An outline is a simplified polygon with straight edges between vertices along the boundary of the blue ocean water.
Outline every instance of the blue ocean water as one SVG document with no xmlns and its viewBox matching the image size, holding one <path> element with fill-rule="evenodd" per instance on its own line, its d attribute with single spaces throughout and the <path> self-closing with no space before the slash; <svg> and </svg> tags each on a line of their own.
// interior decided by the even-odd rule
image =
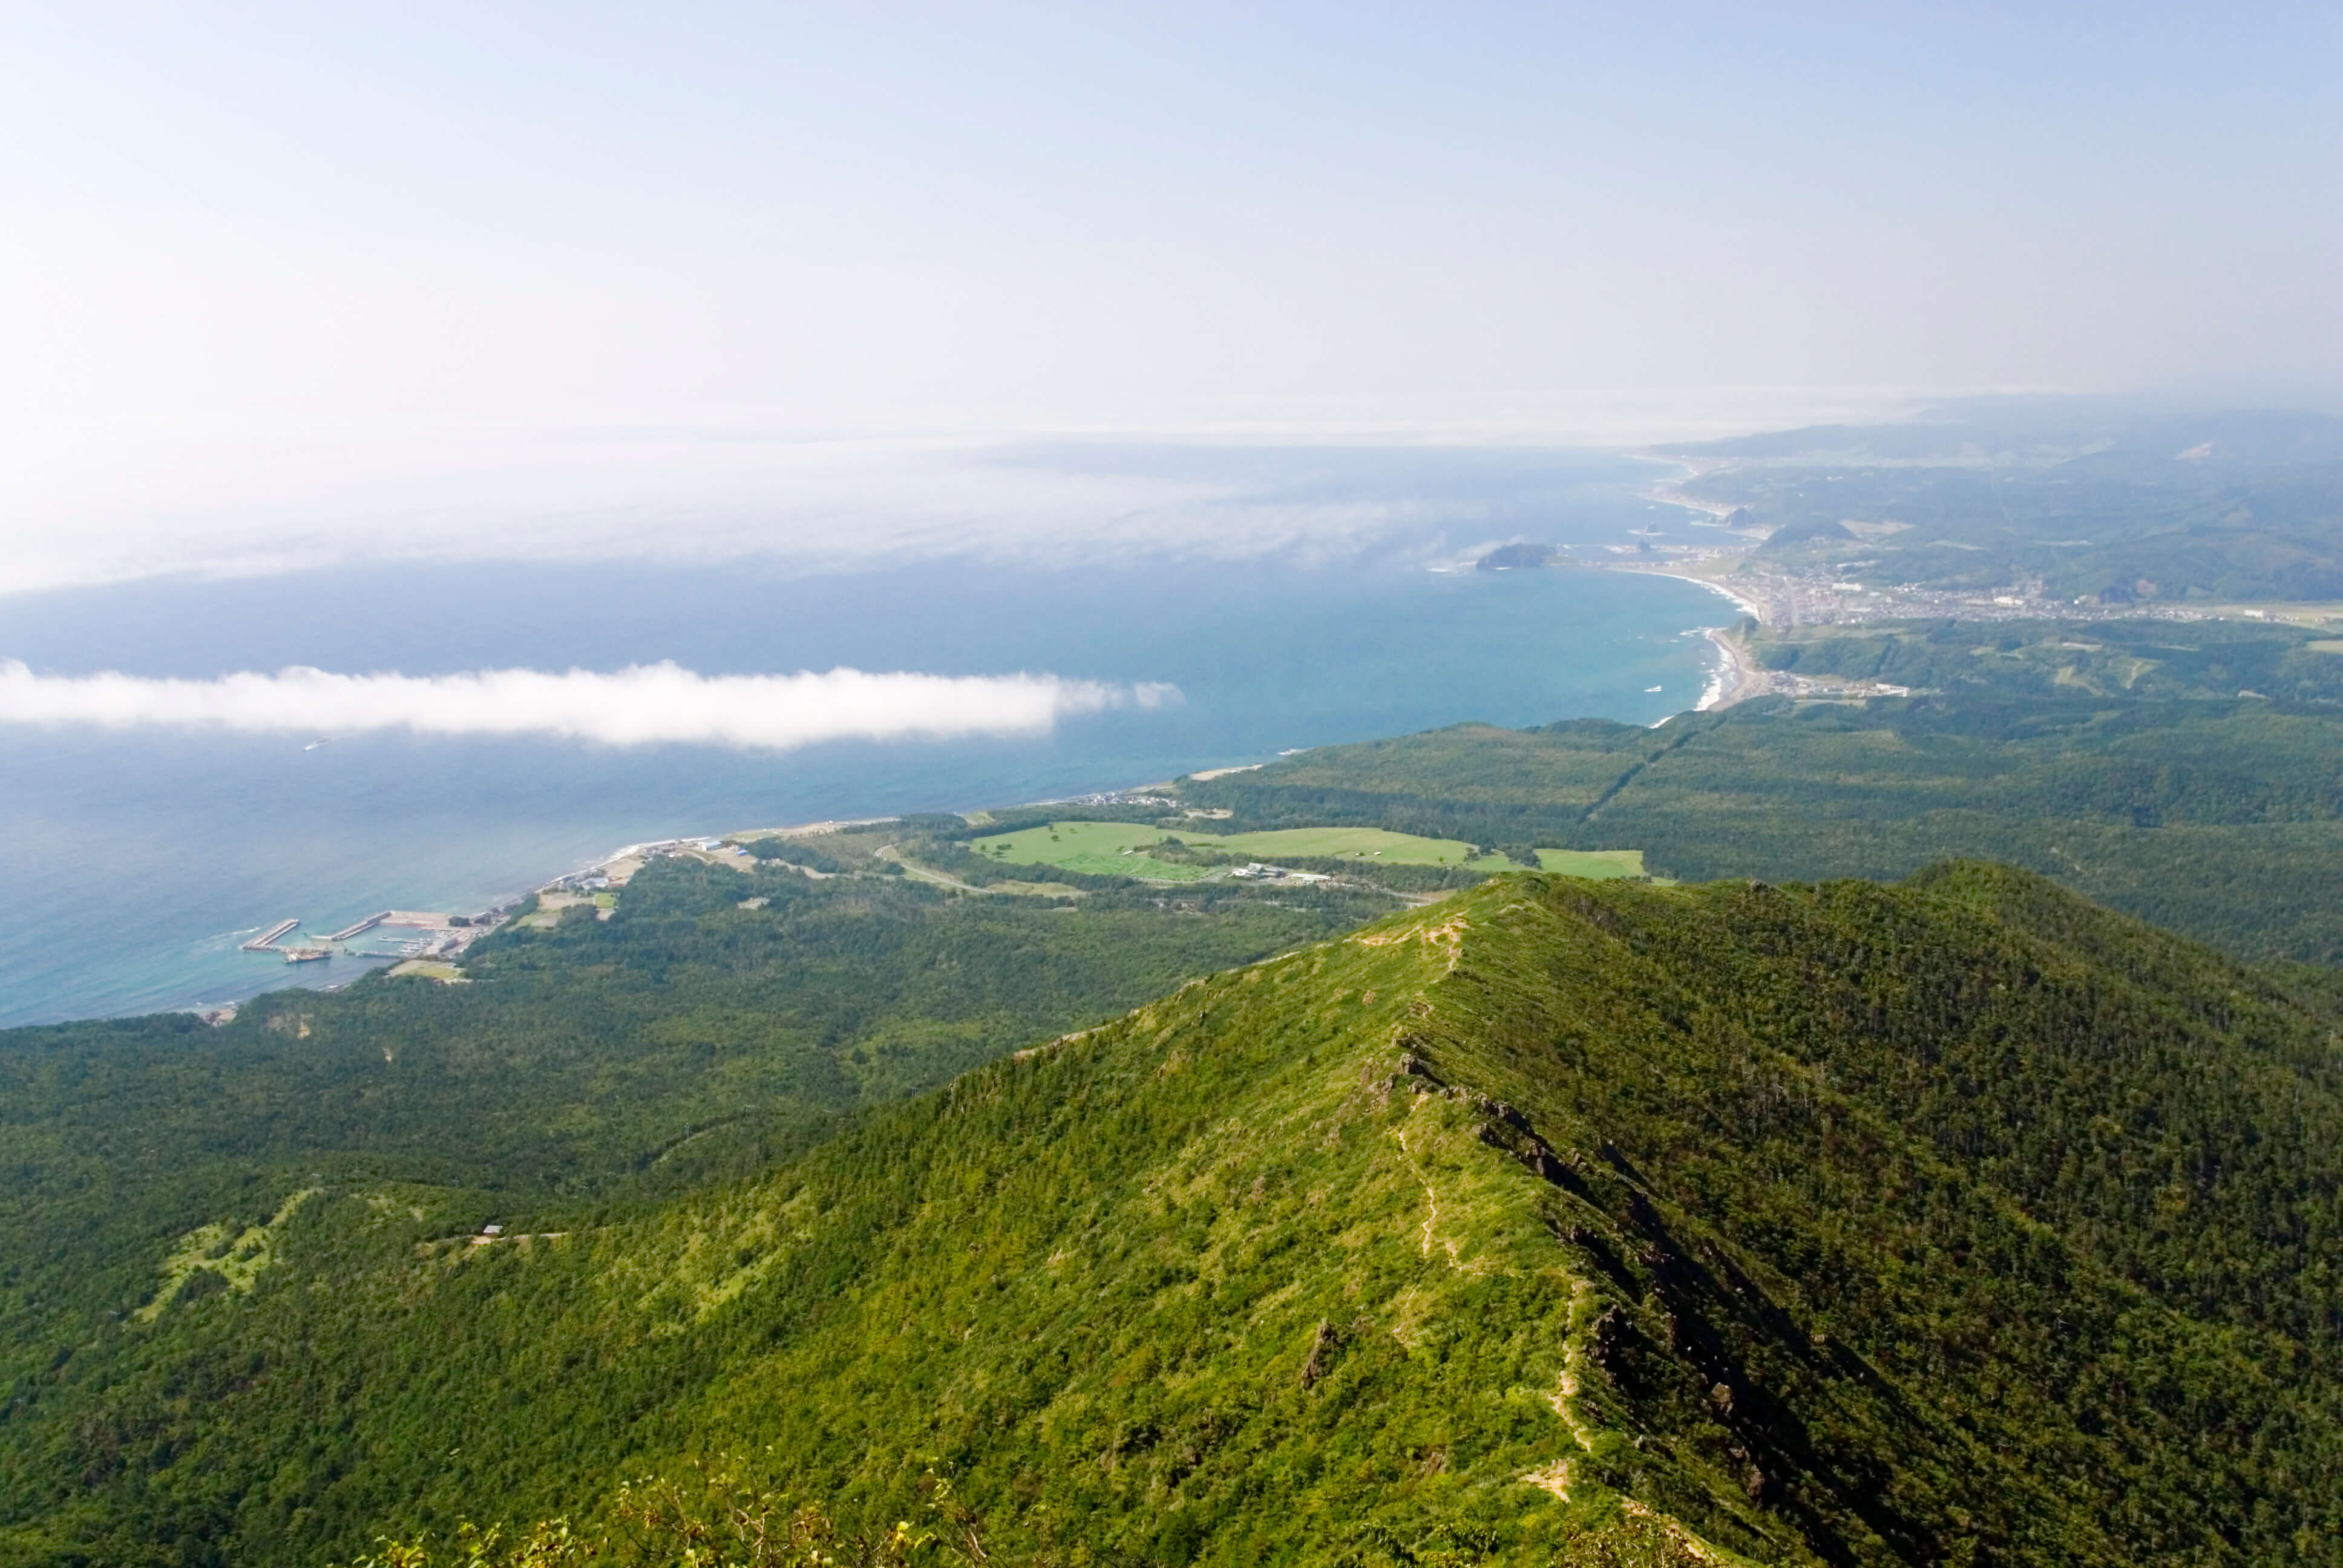
<svg viewBox="0 0 2343 1568">
<path fill-rule="evenodd" d="M 385 907 L 467 910 L 487 907 L 637 840 L 808 820 L 1001 804 L 1115 788 L 1315 746 L 1476 719 L 1515 726 L 1594 714 L 1648 724 L 1694 704 L 1715 657 L 1694 628 L 1730 618 L 1725 600 L 1681 580 L 1613 572 L 1430 572 L 1418 539 L 1324 558 L 1213 561 L 1160 553 L 1054 566 L 973 556 L 810 577 L 764 565 L 521 564 L 361 567 L 226 583 L 146 582 L 0 600 L 0 653 L 51 672 L 200 676 L 300 665 L 417 674 L 515 666 L 605 669 L 664 658 L 709 674 L 853 667 L 970 675 L 1030 670 L 1103 680 L 1174 682 L 1182 703 L 1077 718 L 1041 739 L 835 744 L 781 753 L 358 733 L 308 750 L 302 737 L 0 726 L 0 1025 L 218 1004 L 288 983 L 342 983 L 360 970 L 352 960 L 287 968 L 237 943 L 287 916 L 318 932 Z M 1463 477 L 1462 528 L 1488 530 L 1523 493 L 1539 499 L 1541 538 L 1616 538 L 1650 514 L 1634 493 L 1650 471 L 1580 463 L 1534 484 L 1477 466 Z M 1394 477 L 1373 467 L 1306 481 L 1290 465 L 1269 482 L 1425 492 L 1423 457 Z"/>
</svg>

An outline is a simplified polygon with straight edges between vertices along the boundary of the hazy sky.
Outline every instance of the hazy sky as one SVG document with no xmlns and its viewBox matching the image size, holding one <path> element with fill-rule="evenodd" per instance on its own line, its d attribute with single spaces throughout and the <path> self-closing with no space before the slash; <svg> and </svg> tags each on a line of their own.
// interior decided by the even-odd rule
<svg viewBox="0 0 2343 1568">
<path fill-rule="evenodd" d="M 2330 6 L 1225 6 L 380 5 L 109 5 L 0 8 L 0 537 L 28 584 L 94 539 L 506 498 L 515 508 L 741 464 L 699 447 L 713 433 L 1300 427 L 1600 435 L 1857 407 L 1926 390 L 2190 384 L 2243 393 L 2331 392 L 2343 361 L 2343 12 Z"/>
</svg>

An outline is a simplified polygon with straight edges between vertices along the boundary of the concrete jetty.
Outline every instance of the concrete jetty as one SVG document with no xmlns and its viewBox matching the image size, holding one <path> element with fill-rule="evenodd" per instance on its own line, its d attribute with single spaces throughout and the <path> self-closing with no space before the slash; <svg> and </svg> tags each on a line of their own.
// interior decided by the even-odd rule
<svg viewBox="0 0 2343 1568">
<path fill-rule="evenodd" d="M 241 944 L 241 950 L 256 951 L 272 950 L 278 940 L 299 925 L 299 919 L 288 919 L 279 922 L 256 938 Z"/>
</svg>

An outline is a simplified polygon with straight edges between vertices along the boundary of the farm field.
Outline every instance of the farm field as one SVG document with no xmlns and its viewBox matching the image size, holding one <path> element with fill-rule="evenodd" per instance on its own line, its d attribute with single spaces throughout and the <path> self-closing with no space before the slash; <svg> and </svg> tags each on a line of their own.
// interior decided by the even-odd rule
<svg viewBox="0 0 2343 1568">
<path fill-rule="evenodd" d="M 1195 880 L 1206 876 L 1205 869 L 1159 860 L 1138 852 L 1167 837 L 1162 829 L 1139 824 L 1103 822 L 1058 822 L 973 840 L 970 847 L 976 853 L 1010 864 L 1050 865 L 1078 873 L 1142 878 L 1163 880 Z"/>
<path fill-rule="evenodd" d="M 1458 839 L 1433 839 L 1373 828 L 1330 827 L 1274 829 L 1222 836 L 1182 835 L 1193 843 L 1229 852 L 1272 858 L 1282 856 L 1351 859 L 1380 859 L 1391 863 L 1464 866 L 1493 871 L 1512 865 L 1503 856 L 1475 859 L 1473 845 Z"/>
<path fill-rule="evenodd" d="M 1542 870 L 1588 879 L 1641 877 L 1645 874 L 1642 849 L 1580 851 L 1541 848 L 1536 851 Z"/>
<path fill-rule="evenodd" d="M 1057 822 L 972 840 L 971 849 L 1002 863 L 1051 865 L 1079 872 L 1186 880 L 1209 874 L 1203 869 L 1162 861 L 1142 852 L 1172 835 L 1199 849 L 1258 858 L 1373 859 L 1393 864 L 1461 866 L 1478 870 L 1498 871 L 1513 866 L 1505 857 L 1475 857 L 1473 845 L 1460 839 L 1435 839 L 1371 828 L 1302 828 L 1216 835 L 1191 829 L 1168 836 L 1161 828 L 1135 823 Z M 1586 878 L 1639 877 L 1644 874 L 1641 849 L 1584 851 L 1540 849 L 1542 869 Z"/>
</svg>

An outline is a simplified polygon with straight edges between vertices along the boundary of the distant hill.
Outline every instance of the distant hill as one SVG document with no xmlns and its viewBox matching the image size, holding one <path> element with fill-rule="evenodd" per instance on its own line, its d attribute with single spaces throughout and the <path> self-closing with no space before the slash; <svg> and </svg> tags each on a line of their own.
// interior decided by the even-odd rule
<svg viewBox="0 0 2343 1568">
<path fill-rule="evenodd" d="M 474 1239 L 424 1190 L 327 1180 L 281 1217 L 246 1288 L 181 1289 L 149 1326 L 127 1320 L 13 1392 L 3 1561 L 318 1563 L 388 1533 L 564 1514 L 590 1537 L 620 1482 L 724 1452 L 850 1522 L 920 1518 L 921 1478 L 946 1474 L 998 1562 L 2128 1563 L 2330 1563 L 2343 1540 L 2343 1079 L 2331 1020 L 2213 954 L 2002 869 L 1946 865 L 1902 885 L 1652 887 L 1514 874 L 1289 955 L 1197 981 L 1114 1022 L 979 1069 L 765 1175 L 547 1235 Z"/>
<path fill-rule="evenodd" d="M 1978 399 L 1943 407 L 1908 422 L 1868 427 L 1828 426 L 1661 447 L 1659 452 L 1715 465 L 1682 486 L 1687 496 L 1744 509 L 1743 522 L 1774 530 L 1764 553 L 1772 566 L 1826 571 L 1872 583 L 1969 592 L 2026 588 L 2057 599 L 2107 603 L 2343 600 L 2343 418 L 2315 411 L 2166 409 L 2087 399 Z"/>
<path fill-rule="evenodd" d="M 2268 466 L 2343 463 L 2343 417 L 2318 411 L 2219 408 L 2185 410 L 2091 398 L 1977 398 L 1936 405 L 1911 420 L 1866 426 L 1828 425 L 1705 441 L 1669 443 L 1652 448 L 1660 455 L 1782 463 L 1848 464 L 2050 464 L 2113 453 L 2140 459 Z"/>
</svg>

